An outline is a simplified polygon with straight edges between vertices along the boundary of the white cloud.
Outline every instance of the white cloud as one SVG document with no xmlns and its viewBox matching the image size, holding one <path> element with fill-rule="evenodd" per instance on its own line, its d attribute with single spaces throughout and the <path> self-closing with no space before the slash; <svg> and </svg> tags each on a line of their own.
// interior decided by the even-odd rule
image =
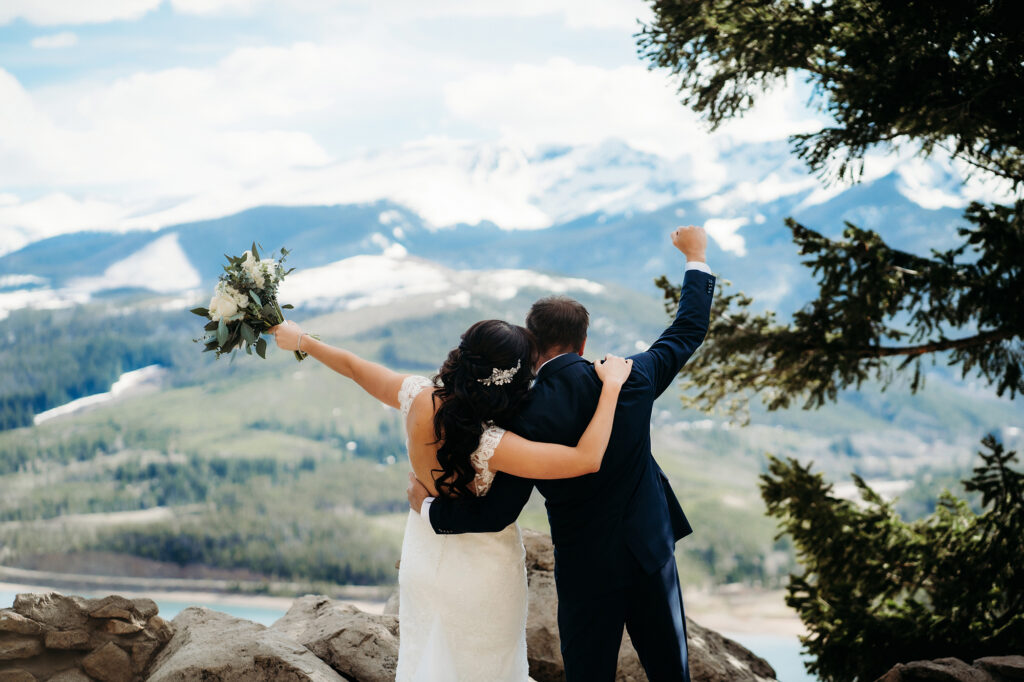
<svg viewBox="0 0 1024 682">
<path fill-rule="evenodd" d="M 508 69 L 480 72 L 445 86 L 445 99 L 449 109 L 457 116 L 497 130 L 507 139 L 523 144 L 592 144 L 610 137 L 622 139 L 635 148 L 667 156 L 678 156 L 684 153 L 700 154 L 713 159 L 716 152 L 699 120 L 678 102 L 667 78 L 640 65 L 625 66 L 613 69 L 578 64 L 566 58 L 554 58 L 543 64 L 517 64 Z"/>
<path fill-rule="evenodd" d="M 94 199 L 79 200 L 61 192 L 55 192 L 34 200 L 22 203 L 15 197 L 13 202 L 0 202 L 0 255 L 16 250 L 34 241 L 69 232 L 91 229 L 115 231 L 129 212 L 124 206 Z"/>
<path fill-rule="evenodd" d="M 33 48 L 44 49 L 57 49 L 71 47 L 78 43 L 78 38 L 76 34 L 72 32 L 67 31 L 59 33 L 41 36 L 34 38 L 30 43 Z"/>
<path fill-rule="evenodd" d="M 745 238 L 738 234 L 738 230 L 749 222 L 749 218 L 741 217 L 739 218 L 715 218 L 705 221 L 704 226 L 709 236 L 724 250 L 742 257 L 746 255 Z"/>
<path fill-rule="evenodd" d="M 242 12 L 248 12 L 258 4 L 258 0 L 170 0 L 173 8 L 179 12 L 191 14 L 213 14 L 227 11 Z"/>
<path fill-rule="evenodd" d="M 791 77 L 759 96 L 754 107 L 741 118 L 734 119 L 720 126 L 716 133 L 728 137 L 735 142 L 764 142 L 784 139 L 795 134 L 814 132 L 820 129 L 825 119 L 810 112 L 805 108 L 805 103 L 810 93 L 810 86 L 798 82 Z"/>
<path fill-rule="evenodd" d="M 36 25 L 51 25 L 103 23 L 118 20 L 135 20 L 159 6 L 163 0 L 4 0 L 0 5 L 0 26 L 10 23 L 19 18 Z"/>
</svg>

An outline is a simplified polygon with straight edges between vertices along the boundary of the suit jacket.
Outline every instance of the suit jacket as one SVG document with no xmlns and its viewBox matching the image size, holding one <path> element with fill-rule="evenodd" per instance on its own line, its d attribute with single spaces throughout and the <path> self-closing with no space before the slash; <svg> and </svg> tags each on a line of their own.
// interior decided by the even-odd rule
<svg viewBox="0 0 1024 682">
<path fill-rule="evenodd" d="M 633 356 L 633 369 L 619 396 L 610 440 L 599 472 L 571 479 L 534 481 L 498 473 L 487 496 L 468 499 L 436 499 L 429 508 L 430 521 L 436 533 L 497 532 L 515 521 L 536 485 L 545 499 L 556 557 L 556 577 L 560 593 L 619 586 L 628 579 L 631 554 L 649 574 L 660 568 L 674 555 L 675 541 L 693 532 L 669 483 L 651 453 L 650 422 L 654 400 L 664 392 L 706 335 L 716 279 L 695 269 L 685 273 L 678 311 L 673 323 L 647 351 Z M 511 423 L 500 425 L 530 440 L 575 446 L 594 415 L 602 386 L 592 365 L 577 355 L 566 354 L 553 359 L 541 368 L 527 405 Z"/>
</svg>

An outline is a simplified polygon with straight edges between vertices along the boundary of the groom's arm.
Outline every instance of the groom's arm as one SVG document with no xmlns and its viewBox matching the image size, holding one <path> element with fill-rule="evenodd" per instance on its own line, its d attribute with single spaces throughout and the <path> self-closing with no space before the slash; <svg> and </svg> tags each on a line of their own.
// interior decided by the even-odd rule
<svg viewBox="0 0 1024 682">
<path fill-rule="evenodd" d="M 655 398 L 666 390 L 685 363 L 704 340 L 709 324 L 711 304 L 715 288 L 715 279 L 705 261 L 706 236 L 701 228 L 690 227 L 677 230 L 673 235 L 673 242 L 688 258 L 677 314 L 672 324 L 647 351 L 631 357 L 634 362 L 633 373 L 651 386 Z"/>
<path fill-rule="evenodd" d="M 427 498 L 419 509 L 410 489 L 410 502 L 414 510 L 419 512 L 429 521 L 436 534 L 457 534 L 473 532 L 498 532 L 515 522 L 532 493 L 533 481 L 498 472 L 487 495 L 460 499 L 442 498 Z"/>
<path fill-rule="evenodd" d="M 631 356 L 634 362 L 633 373 L 648 382 L 653 388 L 655 398 L 661 395 L 670 385 L 685 363 L 702 343 L 708 330 L 711 306 L 715 285 L 715 277 L 695 267 L 688 267 L 684 277 L 678 311 L 672 324 L 646 352 Z"/>
</svg>

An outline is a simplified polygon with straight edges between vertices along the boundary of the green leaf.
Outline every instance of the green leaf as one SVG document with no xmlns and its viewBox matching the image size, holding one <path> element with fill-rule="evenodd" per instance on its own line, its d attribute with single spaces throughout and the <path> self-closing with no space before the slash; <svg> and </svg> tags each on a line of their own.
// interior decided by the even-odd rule
<svg viewBox="0 0 1024 682">
<path fill-rule="evenodd" d="M 252 244 L 251 250 L 253 257 L 256 261 L 260 261 L 260 257 L 257 249 L 257 245 L 255 241 Z"/>
<path fill-rule="evenodd" d="M 256 342 L 256 352 L 261 358 L 266 359 L 266 355 L 267 343 L 265 339 L 261 337 Z"/>
<path fill-rule="evenodd" d="M 256 343 L 256 335 L 252 327 L 244 322 L 240 325 L 241 337 L 249 344 Z"/>
<path fill-rule="evenodd" d="M 252 290 L 250 290 L 249 293 L 250 298 L 255 302 L 257 306 L 262 307 L 263 303 L 257 294 Z"/>
<path fill-rule="evenodd" d="M 228 336 L 228 329 L 226 323 L 222 317 L 217 325 L 216 332 L 218 344 L 222 346 L 226 343 Z"/>
<path fill-rule="evenodd" d="M 189 310 L 194 314 L 204 317 L 209 317 L 209 310 L 206 308 L 200 307 Z"/>
<path fill-rule="evenodd" d="M 211 320 L 211 321 L 207 323 L 204 327 L 204 331 L 214 331 L 217 329 L 219 322 Z"/>
<path fill-rule="evenodd" d="M 285 304 L 280 307 L 283 309 L 294 309 L 294 305 L 290 304 Z"/>
</svg>

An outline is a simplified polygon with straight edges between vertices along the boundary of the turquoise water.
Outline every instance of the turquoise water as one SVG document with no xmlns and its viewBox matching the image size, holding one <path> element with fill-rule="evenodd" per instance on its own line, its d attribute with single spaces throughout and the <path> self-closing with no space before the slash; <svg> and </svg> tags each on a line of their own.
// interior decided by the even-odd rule
<svg viewBox="0 0 1024 682">
<path fill-rule="evenodd" d="M 794 636 L 784 636 L 764 634 L 728 633 L 722 632 L 723 635 L 738 642 L 760 657 L 768 661 L 775 669 L 779 682 L 817 682 L 817 678 L 807 673 L 803 666 L 805 658 L 801 651 L 801 645 L 798 638 Z"/>
<path fill-rule="evenodd" d="M 815 682 L 816 678 L 807 674 L 803 667 L 803 660 L 798 639 L 794 637 L 762 634 L 736 633 L 722 633 L 726 636 L 739 642 L 759 656 L 767 660 L 775 669 L 779 682 Z M 266 625 L 269 625 L 285 614 L 285 610 L 208 602 L 198 604 L 185 602 L 169 601 L 157 601 L 161 616 L 169 620 L 189 606 L 204 606 L 237 617 L 246 619 Z M 0 591 L 0 607 L 7 607 L 12 605 L 16 595 L 13 591 Z M 83 596 L 105 596 L 84 594 Z"/>
</svg>

